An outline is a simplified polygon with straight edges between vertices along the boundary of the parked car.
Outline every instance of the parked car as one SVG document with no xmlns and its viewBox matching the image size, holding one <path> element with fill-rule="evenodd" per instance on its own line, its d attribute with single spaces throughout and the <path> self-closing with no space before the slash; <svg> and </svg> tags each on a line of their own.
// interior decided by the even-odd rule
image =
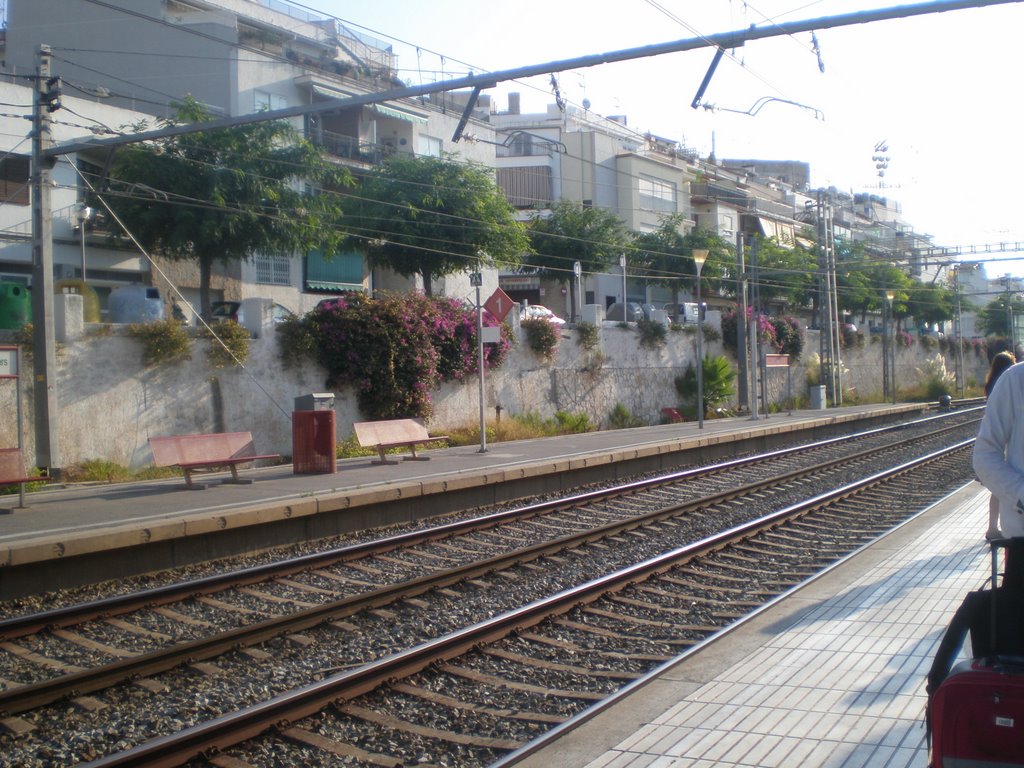
<svg viewBox="0 0 1024 768">
<path fill-rule="evenodd" d="M 694 301 L 675 305 L 668 303 L 662 307 L 668 314 L 671 321 L 679 323 L 697 323 L 697 305 Z"/>
<path fill-rule="evenodd" d="M 211 304 L 211 314 L 212 322 L 219 323 L 231 320 L 240 324 L 244 324 L 244 312 L 240 301 L 218 301 Z M 297 317 L 294 313 L 286 307 L 275 302 L 272 307 L 274 325 Z"/>
<path fill-rule="evenodd" d="M 565 320 L 557 316 L 549 309 L 541 305 L 531 304 L 524 307 L 520 313 L 520 320 L 537 319 L 541 319 L 546 320 L 556 326 L 561 326 L 565 324 Z"/>
<path fill-rule="evenodd" d="M 629 302 L 625 311 L 621 302 L 616 302 L 609 306 L 605 315 L 605 319 L 609 321 L 630 322 L 635 322 L 645 318 L 644 310 L 641 304 L 634 302 Z M 624 318 L 624 311 L 627 316 Z"/>
</svg>

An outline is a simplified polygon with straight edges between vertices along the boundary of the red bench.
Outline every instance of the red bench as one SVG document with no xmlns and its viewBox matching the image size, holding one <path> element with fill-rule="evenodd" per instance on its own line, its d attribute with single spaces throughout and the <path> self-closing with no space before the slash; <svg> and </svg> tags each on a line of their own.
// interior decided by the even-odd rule
<svg viewBox="0 0 1024 768">
<path fill-rule="evenodd" d="M 388 448 L 407 447 L 411 450 L 411 457 L 403 457 L 404 460 L 429 460 L 427 456 L 416 456 L 416 445 L 448 440 L 448 436 L 430 436 L 425 426 L 417 419 L 398 419 L 370 422 L 358 422 L 353 424 L 356 437 L 361 447 L 372 447 L 377 448 L 380 458 L 372 464 L 395 464 L 399 462 L 387 460 L 385 453 Z"/>
<path fill-rule="evenodd" d="M 210 472 L 225 468 L 230 469 L 232 478 L 223 482 L 240 483 L 251 483 L 252 479 L 241 479 L 238 473 L 238 465 L 263 460 L 280 459 L 280 454 L 256 454 L 251 432 L 222 433 L 151 437 L 148 441 L 154 458 L 155 465 L 159 467 L 178 467 L 183 470 L 187 487 L 191 489 L 204 489 L 204 485 L 193 483 L 192 473 Z"/>
<path fill-rule="evenodd" d="M 44 482 L 49 479 L 45 476 L 30 476 L 26 471 L 23 454 L 21 448 L 2 448 L 0 452 L 0 486 L 19 484 L 19 508 L 24 508 L 24 484 L 31 482 Z"/>
</svg>

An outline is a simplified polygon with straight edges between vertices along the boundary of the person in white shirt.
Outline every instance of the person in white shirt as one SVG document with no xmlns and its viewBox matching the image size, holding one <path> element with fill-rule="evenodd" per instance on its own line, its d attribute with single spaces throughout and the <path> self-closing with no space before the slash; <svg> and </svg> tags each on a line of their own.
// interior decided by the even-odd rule
<svg viewBox="0 0 1024 768">
<path fill-rule="evenodd" d="M 1006 369 L 998 379 L 989 396 L 985 413 L 975 444 L 973 459 L 973 467 L 979 479 L 998 500 L 999 530 L 1003 538 L 1021 539 L 1007 548 L 1005 582 L 1013 573 L 1013 583 L 1018 583 L 1016 570 L 1024 569 L 1024 363 L 1018 363 Z"/>
</svg>

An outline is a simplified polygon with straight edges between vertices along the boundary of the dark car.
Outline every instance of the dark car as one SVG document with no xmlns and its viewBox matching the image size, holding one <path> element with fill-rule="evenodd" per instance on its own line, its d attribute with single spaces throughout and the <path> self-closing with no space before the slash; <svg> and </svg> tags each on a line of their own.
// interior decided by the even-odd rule
<svg viewBox="0 0 1024 768">
<path fill-rule="evenodd" d="M 616 302 L 609 306 L 606 312 L 605 319 L 611 321 L 619 321 L 636 322 L 645 318 L 643 306 L 639 303 L 633 302 L 628 302 L 626 311 L 627 315 L 624 319 L 624 311 L 622 303 Z"/>
<path fill-rule="evenodd" d="M 214 323 L 233 321 L 240 324 L 244 324 L 244 314 L 240 301 L 218 301 L 211 304 L 211 318 Z M 286 307 L 275 302 L 272 306 L 274 324 L 278 324 L 297 317 L 294 313 Z"/>
</svg>

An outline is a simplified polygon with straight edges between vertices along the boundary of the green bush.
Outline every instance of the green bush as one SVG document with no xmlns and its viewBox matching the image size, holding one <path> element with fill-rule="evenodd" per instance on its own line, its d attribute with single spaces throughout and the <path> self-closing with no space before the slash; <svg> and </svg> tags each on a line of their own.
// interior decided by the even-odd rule
<svg viewBox="0 0 1024 768">
<path fill-rule="evenodd" d="M 640 336 L 640 346 L 649 349 L 656 349 L 663 346 L 667 337 L 667 329 L 664 324 L 654 321 L 640 318 L 637 322 L 637 330 Z"/>
<path fill-rule="evenodd" d="M 544 319 L 536 318 L 521 321 L 521 326 L 525 335 L 527 345 L 535 354 L 547 361 L 553 357 L 559 338 L 559 333 L 554 324 Z"/>
<path fill-rule="evenodd" d="M 589 323 L 581 323 L 577 325 L 579 346 L 586 350 L 591 351 L 597 348 L 599 344 L 599 335 L 597 326 Z"/>
<path fill-rule="evenodd" d="M 129 334 L 143 343 L 143 363 L 147 366 L 156 365 L 181 359 L 191 359 L 191 341 L 187 331 L 177 320 L 169 319 L 145 323 L 133 324 L 129 326 Z"/>
<path fill-rule="evenodd" d="M 644 426 L 644 422 L 634 417 L 627 407 L 621 403 L 616 403 L 608 417 L 609 426 L 613 429 L 623 429 Z"/>
<path fill-rule="evenodd" d="M 204 335 L 208 338 L 210 343 L 207 352 L 209 363 L 215 368 L 221 368 L 244 364 L 248 358 L 251 335 L 248 329 L 233 320 L 229 320 L 209 327 Z"/>
<path fill-rule="evenodd" d="M 724 356 L 715 356 L 705 355 L 703 362 L 703 401 L 705 414 L 720 403 L 728 399 L 733 393 L 733 385 L 737 374 Z M 684 371 L 682 376 L 676 377 L 675 384 L 678 393 L 687 401 L 696 406 L 697 396 L 697 382 L 696 367 L 690 363 Z"/>
</svg>

